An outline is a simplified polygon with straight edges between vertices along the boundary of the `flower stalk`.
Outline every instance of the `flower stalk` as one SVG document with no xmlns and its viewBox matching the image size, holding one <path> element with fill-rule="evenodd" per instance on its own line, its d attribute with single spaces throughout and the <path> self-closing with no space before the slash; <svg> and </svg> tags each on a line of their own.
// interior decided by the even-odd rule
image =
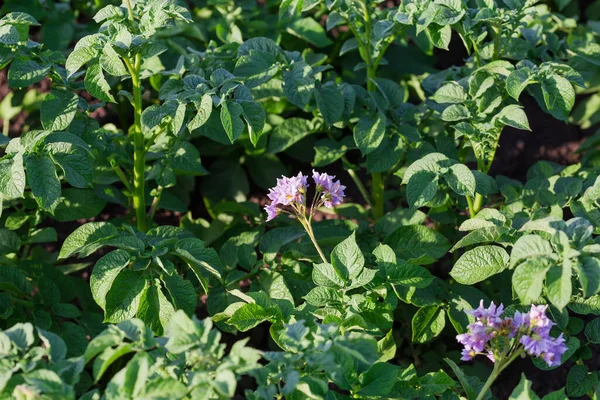
<svg viewBox="0 0 600 400">
<path fill-rule="evenodd" d="M 308 183 L 307 177 L 299 173 L 297 176 L 289 178 L 284 176 L 277 180 L 277 185 L 270 189 L 268 196 L 272 203 L 264 207 L 267 214 L 267 221 L 271 220 L 281 213 L 289 214 L 300 222 L 314 246 L 323 262 L 327 263 L 328 261 L 318 243 L 311 223 L 317 209 L 321 207 L 333 208 L 335 206 L 340 204 L 345 196 L 344 191 L 346 187 L 339 182 L 334 180 L 335 176 L 317 172 L 313 170 L 313 174 L 312 178 L 315 184 L 315 191 L 309 207 L 306 200 L 307 189 L 310 185 Z"/>
</svg>

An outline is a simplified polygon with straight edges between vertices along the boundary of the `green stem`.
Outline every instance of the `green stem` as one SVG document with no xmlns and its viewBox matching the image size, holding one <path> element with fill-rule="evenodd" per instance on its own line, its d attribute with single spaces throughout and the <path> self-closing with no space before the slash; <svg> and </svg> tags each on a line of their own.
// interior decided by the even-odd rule
<svg viewBox="0 0 600 400">
<path fill-rule="evenodd" d="M 376 91 L 375 81 L 377 69 L 381 57 L 376 61 L 372 59 L 371 32 L 372 28 L 370 14 L 367 5 L 361 2 L 363 6 L 365 19 L 365 27 L 366 41 L 363 41 L 363 52 L 365 59 L 367 70 L 367 89 L 370 93 Z M 377 220 L 384 216 L 384 191 L 385 185 L 382 173 L 379 172 L 371 174 L 372 184 L 373 219 Z M 383 52 L 380 55 L 382 56 Z"/>
<path fill-rule="evenodd" d="M 473 208 L 474 213 L 476 214 L 481 210 L 483 201 L 483 197 L 481 194 L 477 193 L 476 194 L 473 207 Z"/>
<path fill-rule="evenodd" d="M 301 217 L 303 218 L 299 218 L 299 220 L 305 229 L 312 242 L 324 263 L 328 263 L 328 262 L 325 256 L 317 242 L 315 237 L 312 228 L 310 221 L 307 220 L 306 217 Z"/>
<path fill-rule="evenodd" d="M 147 224 L 145 200 L 145 155 L 146 151 L 144 142 L 144 138 L 141 126 L 142 102 L 142 87 L 140 77 L 141 58 L 139 54 L 135 57 L 133 64 L 129 63 L 132 80 L 134 104 L 134 124 L 132 133 L 134 141 L 134 163 L 133 186 L 133 203 L 136 215 L 137 225 L 138 229 L 142 232 L 146 232 L 148 228 Z"/>
<path fill-rule="evenodd" d="M 350 176 L 354 182 L 366 203 L 370 206 L 372 205 L 371 201 L 370 200 L 368 192 L 366 188 L 362 182 L 353 169 L 348 169 L 347 171 Z"/>
<path fill-rule="evenodd" d="M 3 130 L 2 132 L 4 136 L 8 137 L 9 133 L 10 124 L 10 120 L 8 119 L 4 119 L 3 122 Z"/>
<path fill-rule="evenodd" d="M 475 207 L 473 202 L 473 198 L 470 196 L 466 196 L 466 198 L 468 205 L 470 218 L 474 218 L 476 214 Z"/>
<path fill-rule="evenodd" d="M 372 185 L 373 209 L 373 216 L 375 220 L 380 219 L 384 214 L 384 191 L 385 185 L 382 173 L 378 172 L 372 174 Z"/>
<path fill-rule="evenodd" d="M 128 16 L 131 21 L 135 20 L 134 19 L 132 6 L 130 0 L 125 0 L 125 2 L 128 12 Z"/>
<path fill-rule="evenodd" d="M 499 363 L 496 363 L 494 366 L 492 373 L 491 373 L 478 395 L 476 399 L 477 400 L 483 400 L 490 389 L 492 385 L 499 375 L 500 374 L 500 370 Z"/>
<path fill-rule="evenodd" d="M 133 193 L 130 183 L 128 179 L 125 175 L 121 168 L 117 165 L 115 165 L 117 164 L 113 165 L 113 170 L 119 178 L 124 185 L 127 191 L 131 193 Z"/>
<path fill-rule="evenodd" d="M 484 385 L 478 395 L 476 400 L 483 400 L 487 392 L 491 387 L 494 382 L 501 373 L 503 371 L 516 359 L 523 353 L 523 349 L 521 348 L 513 354 L 507 359 L 503 360 L 502 359 L 504 355 L 495 363 L 492 372 L 486 381 Z"/>
<path fill-rule="evenodd" d="M 163 190 L 163 186 L 158 186 L 156 195 L 154 198 L 149 211 L 148 214 L 149 219 L 152 220 L 154 217 L 158 207 L 158 205 L 160 201 Z"/>
</svg>

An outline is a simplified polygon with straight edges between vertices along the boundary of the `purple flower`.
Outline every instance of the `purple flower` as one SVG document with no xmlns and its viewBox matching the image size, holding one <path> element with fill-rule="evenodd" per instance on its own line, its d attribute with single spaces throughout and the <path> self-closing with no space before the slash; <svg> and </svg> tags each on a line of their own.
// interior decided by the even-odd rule
<svg viewBox="0 0 600 400">
<path fill-rule="evenodd" d="M 565 340 L 562 333 L 557 337 L 550 341 L 548 350 L 541 356 L 548 365 L 548 366 L 552 367 L 560 365 L 563 353 L 568 349 L 565 344 Z"/>
<path fill-rule="evenodd" d="M 537 306 L 532 305 L 529 314 L 529 326 L 533 328 L 550 328 L 555 324 L 546 316 L 547 305 L 543 305 Z"/>
<path fill-rule="evenodd" d="M 306 188 L 308 187 L 307 181 L 307 177 L 300 172 L 297 176 L 289 178 L 284 176 L 281 178 L 277 179 L 277 184 L 275 187 L 271 188 L 268 194 L 269 199 L 275 204 L 284 205 L 289 205 L 292 203 L 304 203 L 304 196 L 306 192 Z"/>
<path fill-rule="evenodd" d="M 461 358 L 462 361 L 471 361 L 477 354 L 477 352 L 471 349 L 464 348 L 461 352 L 462 357 Z"/>
<path fill-rule="evenodd" d="M 270 221 L 274 219 L 278 214 L 279 211 L 275 202 L 273 202 L 269 205 L 265 206 L 265 210 L 267 213 L 267 220 L 265 221 Z"/>
<path fill-rule="evenodd" d="M 341 181 L 334 181 L 335 177 L 326 173 L 320 173 L 314 170 L 313 171 L 313 179 L 315 183 L 317 192 L 322 192 L 321 198 L 325 207 L 331 208 L 337 205 L 341 204 L 345 195 L 344 191 L 346 187 L 339 182 Z"/>
<path fill-rule="evenodd" d="M 495 327 L 499 326 L 502 322 L 501 316 L 504 310 L 504 306 L 501 304 L 497 307 L 492 300 L 490 306 L 486 309 L 484 306 L 484 301 L 480 300 L 480 306 L 476 309 L 465 312 L 475 317 L 484 324 L 490 326 Z"/>
<path fill-rule="evenodd" d="M 480 354 L 485 355 L 494 363 L 496 355 L 492 350 L 497 347 L 491 342 L 500 336 L 507 338 L 515 338 L 529 355 L 542 358 L 550 366 L 560 365 L 561 357 L 567 349 L 562 333 L 557 339 L 550 336 L 550 330 L 555 324 L 546 316 L 547 306 L 543 305 L 538 306 L 532 305 L 530 310 L 526 313 L 517 312 L 511 317 L 501 318 L 504 308 L 502 304 L 497 307 L 493 302 L 486 309 L 482 299 L 479 308 L 465 312 L 474 316 L 477 320 L 468 326 L 467 332 L 457 336 L 457 341 L 465 346 L 462 352 L 462 360 L 468 361 Z"/>
<path fill-rule="evenodd" d="M 523 335 L 520 340 L 520 342 L 524 347 L 528 354 L 539 357 L 543 353 L 547 352 L 550 347 L 550 341 L 548 336 L 543 332 L 537 333 L 537 332 L 530 335 Z"/>
</svg>

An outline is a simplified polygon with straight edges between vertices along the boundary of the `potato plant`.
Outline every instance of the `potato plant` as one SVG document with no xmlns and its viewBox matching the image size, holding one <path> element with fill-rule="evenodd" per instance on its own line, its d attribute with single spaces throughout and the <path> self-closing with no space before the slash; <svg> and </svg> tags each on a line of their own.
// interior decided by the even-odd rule
<svg viewBox="0 0 600 400">
<path fill-rule="evenodd" d="M 0 399 L 435 399 L 448 400 L 597 398 L 600 391 L 597 345 L 600 341 L 600 136 L 585 130 L 599 121 L 597 80 L 600 50 L 596 5 L 576 1 L 496 0 L 308 0 L 224 1 L 126 0 L 122 1 L 5 2 L 0 9 L 0 115 L 4 131 L 0 138 Z M 521 156 L 522 171 L 505 175 L 506 151 L 520 146 L 502 136 L 550 138 L 574 130 L 588 137 L 569 150 L 570 163 Z"/>
</svg>

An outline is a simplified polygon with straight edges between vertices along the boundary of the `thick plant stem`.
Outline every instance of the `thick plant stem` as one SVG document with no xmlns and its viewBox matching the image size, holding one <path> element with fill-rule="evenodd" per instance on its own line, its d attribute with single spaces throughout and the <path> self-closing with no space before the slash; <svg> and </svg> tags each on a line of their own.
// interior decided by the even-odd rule
<svg viewBox="0 0 600 400">
<path fill-rule="evenodd" d="M 473 199 L 471 196 L 466 196 L 466 198 L 468 206 L 470 218 L 474 218 L 477 212 L 475 210 Z"/>
<path fill-rule="evenodd" d="M 136 215 L 137 225 L 138 229 L 142 232 L 146 232 L 148 228 L 147 223 L 145 201 L 145 152 L 144 138 L 141 126 L 142 102 L 142 88 L 139 75 L 141 63 L 141 57 L 137 55 L 131 67 L 131 74 L 133 87 L 134 111 L 134 124 L 132 133 L 134 141 L 134 158 L 133 189 L 133 203 Z"/>
<path fill-rule="evenodd" d="M 495 380 L 496 380 L 500 373 L 500 366 L 499 364 L 495 364 L 492 372 L 486 381 L 484 385 L 478 395 L 476 399 L 477 400 L 482 400 L 485 398 L 486 394 L 491 387 Z"/>
<path fill-rule="evenodd" d="M 495 363 L 492 372 L 486 381 L 484 385 L 478 395 L 476 400 L 483 400 L 487 392 L 491 387 L 494 382 L 501 373 L 504 370 L 516 359 L 521 356 L 524 350 L 521 349 L 514 352 L 509 358 L 501 359 Z"/>
<path fill-rule="evenodd" d="M 380 59 L 374 60 L 371 53 L 371 29 L 372 29 L 370 16 L 368 8 L 366 4 L 363 4 L 365 19 L 366 41 L 363 41 L 363 52 L 365 59 L 367 74 L 367 81 L 366 83 L 368 92 L 375 92 L 376 88 L 375 81 L 377 69 Z M 371 173 L 372 183 L 372 192 L 373 218 L 378 221 L 384 214 L 384 192 L 385 184 L 383 175 L 379 172 Z"/>
</svg>

